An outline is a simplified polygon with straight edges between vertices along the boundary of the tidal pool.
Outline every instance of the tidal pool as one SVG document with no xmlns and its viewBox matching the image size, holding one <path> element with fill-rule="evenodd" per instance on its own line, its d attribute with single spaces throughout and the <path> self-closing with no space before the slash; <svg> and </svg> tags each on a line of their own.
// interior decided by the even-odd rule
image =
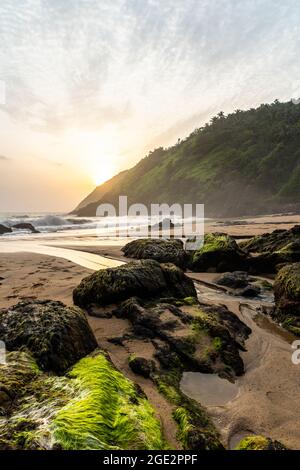
<svg viewBox="0 0 300 470">
<path fill-rule="evenodd" d="M 180 387 L 181 391 L 189 397 L 199 402 L 205 406 L 221 406 L 232 400 L 237 396 L 239 389 L 238 385 L 236 383 L 232 383 L 225 379 L 220 378 L 217 374 L 207 374 L 196 372 L 184 372 L 181 380 Z"/>
</svg>

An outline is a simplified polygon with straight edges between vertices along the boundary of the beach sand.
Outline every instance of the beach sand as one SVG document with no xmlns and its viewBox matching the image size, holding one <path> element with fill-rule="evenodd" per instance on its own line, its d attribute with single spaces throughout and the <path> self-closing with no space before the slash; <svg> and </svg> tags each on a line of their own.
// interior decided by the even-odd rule
<svg viewBox="0 0 300 470">
<path fill-rule="evenodd" d="M 224 446 L 231 448 L 235 446 L 240 438 L 252 433 L 265 435 L 279 440 L 291 449 L 300 449 L 300 367 L 292 364 L 291 357 L 292 353 L 291 340 L 280 336 L 270 328 L 261 327 L 253 320 L 253 310 L 240 306 L 240 300 L 226 295 L 222 292 L 211 288 L 206 284 L 196 283 L 201 301 L 225 304 L 252 328 L 252 333 L 246 343 L 247 352 L 242 353 L 246 371 L 245 375 L 236 380 L 240 391 L 235 399 L 222 406 L 208 408 L 208 411 L 221 435 Z M 82 279 L 93 271 L 66 259 L 42 254 L 18 252 L 20 253 L 0 253 L 0 308 L 7 307 L 27 299 L 48 299 L 59 300 L 68 305 L 72 305 L 72 292 Z M 127 357 L 131 354 L 152 358 L 153 348 L 152 342 L 129 340 L 123 346 L 111 343 L 110 338 L 120 336 L 131 329 L 126 320 L 111 318 L 99 318 L 88 316 L 88 320 L 94 332 L 100 347 L 108 351 L 114 363 L 125 375 L 139 384 L 155 407 L 162 424 L 166 438 L 173 448 L 179 448 L 176 438 L 177 428 L 172 418 L 172 407 L 157 391 L 151 381 L 134 374 L 129 367 Z M 63 247 L 89 252 L 116 260 L 125 261 L 121 251 L 121 245 L 83 245 L 72 245 L 71 241 Z M 266 231 L 266 226 L 275 219 L 271 216 L 268 220 L 260 218 L 261 224 L 235 225 L 221 226 L 218 230 L 241 235 L 257 232 Z M 291 221 L 300 223 L 300 217 L 285 216 L 279 226 L 269 225 L 269 231 L 279 228 L 288 228 Z M 215 274 L 195 273 L 192 277 L 197 281 L 213 282 Z M 206 231 L 216 231 L 216 227 L 210 225 Z"/>
<path fill-rule="evenodd" d="M 0 253 L 0 308 L 12 306 L 20 301 L 33 299 L 38 300 L 50 299 L 62 301 L 67 305 L 73 305 L 72 294 L 73 290 L 80 282 L 82 278 L 92 273 L 94 271 L 82 267 L 67 260 L 50 256 L 28 253 L 12 253 L 6 254 Z M 150 355 L 153 347 L 150 342 L 138 341 L 128 341 L 125 346 L 127 354 L 124 354 L 124 347 L 112 344 L 108 340 L 109 338 L 122 335 L 129 328 L 129 324 L 121 319 L 105 319 L 88 316 L 88 320 L 93 330 L 100 347 L 108 351 L 115 365 L 128 377 L 140 385 L 155 408 L 162 425 L 166 439 L 175 450 L 180 448 L 176 436 L 177 428 L 172 416 L 172 407 L 157 390 L 151 381 L 134 374 L 128 366 L 128 355 L 132 353 L 145 356 L 148 350 Z"/>
</svg>

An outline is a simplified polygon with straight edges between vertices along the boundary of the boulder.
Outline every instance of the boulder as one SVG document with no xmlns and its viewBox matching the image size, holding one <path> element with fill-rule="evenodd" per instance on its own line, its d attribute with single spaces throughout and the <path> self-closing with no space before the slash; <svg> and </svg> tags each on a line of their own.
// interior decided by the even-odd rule
<svg viewBox="0 0 300 470">
<path fill-rule="evenodd" d="M 274 287 L 275 302 L 277 311 L 281 312 L 285 315 L 289 315 L 300 316 L 300 263 L 293 263 L 282 268 L 278 273 L 275 280 Z"/>
<path fill-rule="evenodd" d="M 154 260 L 143 260 L 133 262 L 114 268 L 102 269 L 83 279 L 73 293 L 74 304 L 86 308 L 94 304 L 102 306 L 119 302 L 134 296 L 146 299 L 151 299 L 161 297 L 173 297 L 178 298 L 193 297 L 197 296 L 195 288 L 192 280 L 186 276 L 182 270 L 173 264 L 160 264 Z"/>
<path fill-rule="evenodd" d="M 207 271 L 214 272 L 221 272 L 243 270 L 247 268 L 247 256 L 239 247 L 233 237 L 230 236 L 224 233 L 209 233 L 204 236 L 204 242 L 202 247 L 193 253 L 191 264 L 191 269 L 194 271 L 207 272 Z"/>
<path fill-rule="evenodd" d="M 261 290 L 259 286 L 255 286 L 250 284 L 245 287 L 241 289 L 238 289 L 235 293 L 235 295 L 249 298 L 253 298 L 259 296 L 261 292 Z"/>
<path fill-rule="evenodd" d="M 262 450 L 260 451 L 288 450 L 283 444 L 276 440 L 273 440 L 263 436 L 255 435 L 247 437 L 241 440 L 235 450 L 244 450 L 242 451 L 248 450 L 257 451 Z"/>
<path fill-rule="evenodd" d="M 3 226 L 5 225 L 0 224 L 0 235 L 7 233 L 11 233 L 12 231 L 13 230 L 9 227 Z"/>
<path fill-rule="evenodd" d="M 19 230 L 27 230 L 32 232 L 33 233 L 41 233 L 30 223 L 18 223 L 13 225 L 13 228 Z"/>
<path fill-rule="evenodd" d="M 181 268 L 185 268 L 187 261 L 187 254 L 183 248 L 183 244 L 181 240 L 174 239 L 170 240 L 164 239 L 157 239 L 148 238 L 144 239 L 137 239 L 125 245 L 122 249 L 125 257 L 140 259 L 153 259 L 161 263 L 173 263 Z"/>
<path fill-rule="evenodd" d="M 239 350 L 244 350 L 244 342 L 252 331 L 231 312 L 224 307 L 199 304 L 192 306 L 183 304 L 179 307 L 170 303 L 144 304 L 136 298 L 130 298 L 114 310 L 114 315 L 120 318 L 125 318 L 129 320 L 132 326 L 133 335 L 151 341 L 157 351 L 156 356 L 162 366 L 170 370 L 174 364 L 182 363 L 185 370 L 193 370 L 206 373 L 214 372 L 231 377 L 242 374 L 244 370 L 243 362 L 239 354 Z"/>
<path fill-rule="evenodd" d="M 146 378 L 149 378 L 151 374 L 155 371 L 155 365 L 154 361 L 141 357 L 131 357 L 129 360 L 129 365 L 131 369 L 135 374 L 140 375 Z"/>
<path fill-rule="evenodd" d="M 115 368 L 108 356 L 102 350 L 95 350 L 93 353 L 81 359 L 63 377 L 41 371 L 30 354 L 23 352 L 10 352 L 7 356 L 7 363 L 0 366 L 0 387 L 5 387 L 12 400 L 11 407 L 1 408 L 0 431 L 0 450 L 127 450 L 163 450 L 165 446 L 161 425 L 152 406 L 139 386 L 127 378 Z"/>
<path fill-rule="evenodd" d="M 42 301 L 27 301 L 21 302 L 14 306 L 0 310 L 0 337 L 5 343 L 8 351 L 24 349 L 28 349 L 42 369 L 60 374 L 64 372 L 77 361 L 91 352 L 97 347 L 97 342 L 89 326 L 84 313 L 79 309 L 75 307 L 66 307 L 63 303 L 50 300 Z"/>
<path fill-rule="evenodd" d="M 290 243 L 300 242 L 300 225 L 295 225 L 294 227 L 288 230 L 276 230 L 270 233 L 266 233 L 258 236 L 253 237 L 246 241 L 240 243 L 240 247 L 247 253 L 256 253 L 277 252 L 287 248 Z M 293 247 L 293 251 L 299 251 L 299 243 Z"/>
<path fill-rule="evenodd" d="M 250 279 L 248 273 L 243 271 L 235 271 L 233 272 L 226 272 L 223 274 L 217 277 L 214 281 L 216 284 L 234 289 L 243 288 L 247 287 L 249 283 Z"/>
<path fill-rule="evenodd" d="M 275 279 L 274 287 L 275 307 L 271 313 L 274 320 L 281 324 L 281 326 L 297 336 L 300 336 L 300 263 L 293 263 L 295 264 L 288 265 L 282 268 L 278 273 Z"/>
</svg>

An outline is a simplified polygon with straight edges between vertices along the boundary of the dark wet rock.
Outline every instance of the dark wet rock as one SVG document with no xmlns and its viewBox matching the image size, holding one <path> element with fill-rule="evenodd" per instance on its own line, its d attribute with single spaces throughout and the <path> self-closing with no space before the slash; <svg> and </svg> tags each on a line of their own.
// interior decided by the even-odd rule
<svg viewBox="0 0 300 470">
<path fill-rule="evenodd" d="M 126 257 L 138 259 L 153 259 L 161 263 L 173 263 L 181 268 L 185 268 L 187 263 L 187 255 L 183 248 L 183 244 L 181 240 L 173 239 L 174 240 L 145 238 L 147 239 L 137 239 L 125 245 L 122 249 L 125 256 Z"/>
<path fill-rule="evenodd" d="M 277 273 L 284 265 L 300 261 L 300 226 L 296 225 L 292 229 L 286 230 L 276 230 L 271 233 L 267 233 L 253 238 L 240 244 L 243 250 L 250 254 L 254 255 L 249 257 L 249 270 L 253 273 Z"/>
<path fill-rule="evenodd" d="M 246 297 L 248 298 L 252 298 L 256 297 L 260 295 L 261 291 L 260 287 L 258 286 L 250 285 L 250 284 L 245 287 L 245 288 L 237 290 L 234 295 Z"/>
<path fill-rule="evenodd" d="M 244 350 L 244 341 L 252 331 L 233 314 L 224 307 L 209 306 L 202 304 L 194 305 L 193 307 L 187 306 L 187 311 L 171 304 L 158 303 L 154 305 L 143 304 L 136 298 L 130 298 L 114 311 L 115 315 L 121 318 L 127 318 L 131 323 L 134 334 L 138 337 L 154 340 L 153 343 L 157 350 L 156 356 L 165 368 L 175 363 L 182 363 L 185 370 L 195 370 L 201 372 L 215 372 L 230 376 L 241 375 L 244 370 L 243 362 L 239 355 L 239 350 Z"/>
<path fill-rule="evenodd" d="M 14 449 L 23 450 L 93 450 L 117 448 L 123 450 L 138 449 L 142 450 L 165 449 L 160 423 L 154 415 L 154 410 L 140 387 L 131 381 L 115 368 L 108 356 L 102 350 L 95 350 L 93 353 L 81 359 L 63 376 L 42 372 L 30 353 L 24 352 L 8 352 L 6 365 L 0 364 L 0 385 L 8 390 L 13 399 L 9 409 L 1 410 L 0 429 L 0 450 L 10 450 Z"/>
<path fill-rule="evenodd" d="M 140 375 L 146 378 L 149 378 L 151 374 L 155 371 L 155 364 L 153 360 L 150 360 L 143 357 L 131 357 L 129 360 L 129 365 L 131 369 L 135 374 Z"/>
<path fill-rule="evenodd" d="M 204 245 L 193 253 L 191 263 L 191 268 L 193 271 L 212 272 L 221 272 L 241 270 L 247 269 L 247 256 L 239 247 L 233 237 L 231 237 L 224 233 L 209 233 L 204 236 Z"/>
<path fill-rule="evenodd" d="M 190 296 L 195 297 L 197 296 L 195 288 L 191 279 L 187 277 L 181 269 L 172 264 L 160 264 L 156 261 L 152 260 L 143 260 L 133 262 L 114 268 L 102 269 L 83 279 L 73 293 L 74 304 L 83 307 L 88 307 L 93 304 L 102 306 L 122 301 L 134 296 L 148 299 L 162 297 L 169 297 L 182 298 Z"/>
<path fill-rule="evenodd" d="M 233 272 L 226 272 L 217 277 L 214 281 L 216 284 L 227 287 L 235 289 L 240 288 L 244 288 L 248 286 L 250 280 L 248 273 L 244 271 L 235 271 Z"/>
<path fill-rule="evenodd" d="M 5 225 L 0 224 L 0 235 L 7 233 L 11 233 L 12 231 L 13 230 L 9 227 L 3 226 Z"/>
<path fill-rule="evenodd" d="M 0 365 L 0 414 L 6 414 L 11 407 L 15 399 L 19 398 L 24 392 L 27 386 L 35 377 L 37 373 L 34 362 L 31 356 L 23 352 L 7 352 L 6 364 Z"/>
<path fill-rule="evenodd" d="M 149 229 L 160 230 L 166 230 L 171 229 L 182 225 L 179 223 L 174 223 L 171 219 L 167 218 L 164 219 L 158 223 L 151 225 L 148 226 Z"/>
<path fill-rule="evenodd" d="M 248 261 L 249 272 L 253 274 L 265 274 L 276 273 L 284 266 L 292 262 L 297 260 L 298 256 L 296 257 L 286 252 L 272 252 L 268 253 L 262 253 L 258 255 L 253 256 L 249 256 Z"/>
<path fill-rule="evenodd" d="M 18 223 L 14 225 L 13 226 L 12 228 L 20 230 L 27 230 L 32 232 L 33 233 L 40 233 L 32 224 L 28 223 Z"/>
<path fill-rule="evenodd" d="M 275 279 L 274 285 L 275 307 L 272 317 L 278 322 L 285 328 L 296 335 L 300 337 L 300 263 L 295 263 L 283 267 L 278 273 Z"/>
<path fill-rule="evenodd" d="M 253 435 L 255 436 L 251 436 L 243 438 L 238 445 L 235 450 L 240 450 L 265 451 L 288 450 L 283 444 L 276 440 L 262 436 L 258 435 Z"/>
<path fill-rule="evenodd" d="M 0 338 L 5 342 L 7 350 L 12 351 L 26 348 L 30 351 L 40 367 L 45 370 L 53 371 L 60 374 L 64 372 L 72 365 L 80 359 L 88 354 L 97 347 L 97 343 L 84 314 L 81 310 L 75 307 L 66 307 L 63 303 L 49 300 L 42 301 L 25 301 L 9 308 L 0 310 Z"/>
<path fill-rule="evenodd" d="M 295 250 L 297 246 L 297 242 L 300 242 L 300 225 L 295 225 L 294 227 L 288 230 L 281 230 L 283 229 L 276 230 L 270 233 L 266 233 L 252 238 L 249 240 L 240 243 L 240 247 L 245 251 L 249 253 L 257 253 L 276 252 L 286 248 L 288 244 L 292 243 L 296 243 L 293 250 Z M 299 249 L 299 244 L 297 249 Z"/>
</svg>

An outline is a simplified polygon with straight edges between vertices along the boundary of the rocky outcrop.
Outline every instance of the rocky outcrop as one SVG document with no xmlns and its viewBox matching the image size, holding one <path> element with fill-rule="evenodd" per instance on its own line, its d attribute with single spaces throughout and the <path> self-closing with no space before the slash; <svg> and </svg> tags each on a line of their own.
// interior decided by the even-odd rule
<svg viewBox="0 0 300 470">
<path fill-rule="evenodd" d="M 126 450 L 130 449 L 141 450 L 163 450 L 166 446 L 163 436 L 161 426 L 150 403 L 140 388 L 117 370 L 103 351 L 97 350 L 92 354 L 82 359 L 73 366 L 66 375 L 60 377 L 41 371 L 30 354 L 23 352 L 10 352 L 7 356 L 7 363 L 0 366 L 0 390 L 6 393 L 7 398 L 0 397 L 1 416 L 0 423 L 0 450 Z"/>
<path fill-rule="evenodd" d="M 265 451 L 288 450 L 283 444 L 276 440 L 271 439 L 263 436 L 255 435 L 247 437 L 241 440 L 235 450 L 240 450 Z"/>
<path fill-rule="evenodd" d="M 13 224 L 13 228 L 19 230 L 25 230 L 29 231 L 33 233 L 41 233 L 30 223 L 18 223 L 14 225 Z"/>
<path fill-rule="evenodd" d="M 262 235 L 251 238 L 251 239 L 240 244 L 241 248 L 249 254 L 253 254 L 253 256 L 249 258 L 249 268 L 252 273 L 276 273 L 282 267 L 287 264 L 300 261 L 300 226 L 297 225 L 288 230 L 276 230 L 271 233 L 266 233 Z"/>
<path fill-rule="evenodd" d="M 16 305 L 9 308 L 0 310 L 0 339 L 5 342 L 6 347 L 9 351 L 27 349 L 31 352 L 40 368 L 58 373 L 63 373 L 71 366 L 80 359 L 88 354 L 97 347 L 97 342 L 89 326 L 84 313 L 79 309 L 75 307 L 66 307 L 63 303 L 49 300 L 43 301 L 29 301 L 21 302 Z"/>
<path fill-rule="evenodd" d="M 138 239 L 126 244 L 122 249 L 123 254 L 124 252 L 125 257 L 139 259 L 152 259 L 162 263 L 172 263 L 182 268 L 186 267 L 188 256 L 183 248 L 183 244 L 181 240 L 154 239 L 150 238 Z"/>
<path fill-rule="evenodd" d="M 8 233 L 11 233 L 12 231 L 13 230 L 9 227 L 3 226 L 5 225 L 0 224 L 0 235 Z"/>
<path fill-rule="evenodd" d="M 245 251 L 249 253 L 255 253 L 276 252 L 285 248 L 288 244 L 296 242 L 300 242 L 300 225 L 295 225 L 294 227 L 288 230 L 283 230 L 279 229 L 274 231 L 270 233 L 265 233 L 261 235 L 256 236 L 246 241 L 240 243 L 241 248 Z"/>
<path fill-rule="evenodd" d="M 244 350 L 244 341 L 252 331 L 234 315 L 224 307 L 210 306 L 197 303 L 191 306 L 183 300 L 179 306 L 169 302 L 159 302 L 154 305 L 140 302 L 137 298 L 130 298 L 113 311 L 115 316 L 128 319 L 132 325 L 133 336 L 147 339 L 151 339 L 156 349 L 156 355 L 163 368 L 170 369 L 174 363 L 181 364 L 184 370 L 193 370 L 203 372 L 213 372 L 232 377 L 236 375 L 241 375 L 244 371 L 243 363 L 239 355 L 239 350 Z"/>
<path fill-rule="evenodd" d="M 246 271 L 235 271 L 233 272 L 226 272 L 222 274 L 215 279 L 215 283 L 222 286 L 228 287 L 233 289 L 244 288 L 248 286 L 251 279 Z"/>
<path fill-rule="evenodd" d="M 209 233 L 204 236 L 204 242 L 202 247 L 194 252 L 191 261 L 191 269 L 194 271 L 201 271 L 220 272 L 242 270 L 247 269 L 247 256 L 239 247 L 234 239 L 225 233 Z"/>
<path fill-rule="evenodd" d="M 275 305 L 273 316 L 277 321 L 281 323 L 283 327 L 300 337 L 300 263 L 293 263 L 282 268 L 277 274 L 274 285 Z"/>
<path fill-rule="evenodd" d="M 122 301 L 134 296 L 148 299 L 162 297 L 167 297 L 184 298 L 189 296 L 196 297 L 196 291 L 193 282 L 184 274 L 182 270 L 172 264 L 160 264 L 156 261 L 152 260 L 143 260 L 129 263 L 119 267 L 100 270 L 83 279 L 77 288 L 73 292 L 74 303 L 79 306 L 86 307 L 95 304 L 102 306 Z"/>
<path fill-rule="evenodd" d="M 158 390 L 173 407 L 172 415 L 178 427 L 177 438 L 183 448 L 193 450 L 212 450 L 223 449 L 219 436 L 204 408 L 198 403 L 184 395 L 180 389 L 180 379 L 184 371 L 195 371 L 218 374 L 231 380 L 244 372 L 244 365 L 239 353 L 245 349 L 245 341 L 251 332 L 249 328 L 225 307 L 208 305 L 199 303 L 193 283 L 175 264 L 161 264 L 153 260 L 143 260 L 129 263 L 119 267 L 99 271 L 84 279 L 74 291 L 74 300 L 76 304 L 86 308 L 89 314 L 102 318 L 120 318 L 127 326 L 125 332 L 116 337 L 110 337 L 108 341 L 123 348 L 125 355 L 128 350 L 128 365 L 135 374 L 140 375 L 153 381 Z M 145 357 L 141 353 L 146 344 Z"/>
<path fill-rule="evenodd" d="M 135 374 L 140 375 L 146 378 L 149 378 L 151 374 L 155 371 L 155 362 L 152 360 L 147 359 L 143 357 L 130 357 L 129 360 L 129 365 L 131 369 Z"/>
</svg>

